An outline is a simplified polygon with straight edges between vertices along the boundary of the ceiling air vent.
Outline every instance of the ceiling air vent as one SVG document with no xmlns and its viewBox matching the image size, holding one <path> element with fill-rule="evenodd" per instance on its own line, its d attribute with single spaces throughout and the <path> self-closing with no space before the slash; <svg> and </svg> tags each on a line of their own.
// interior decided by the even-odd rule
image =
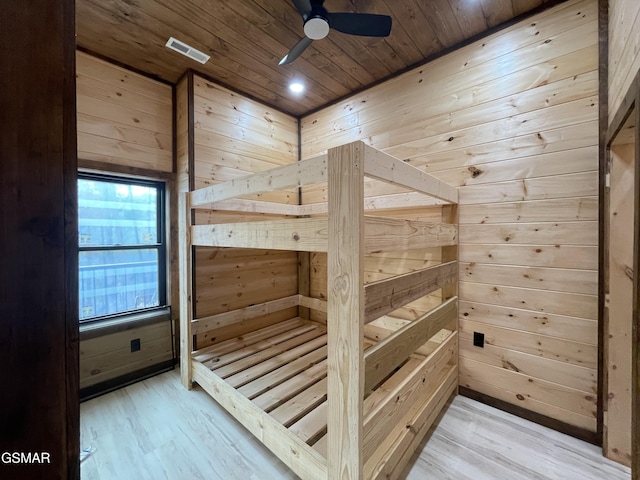
<svg viewBox="0 0 640 480">
<path fill-rule="evenodd" d="M 211 57 L 202 52 L 172 37 L 171 37 L 166 44 L 167 47 L 193 59 L 200 63 L 205 64 Z"/>
</svg>

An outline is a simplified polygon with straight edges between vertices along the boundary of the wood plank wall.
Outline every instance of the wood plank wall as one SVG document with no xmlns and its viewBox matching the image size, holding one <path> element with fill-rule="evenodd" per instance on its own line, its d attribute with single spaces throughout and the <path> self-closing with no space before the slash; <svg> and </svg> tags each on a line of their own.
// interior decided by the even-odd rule
<svg viewBox="0 0 640 480">
<path fill-rule="evenodd" d="M 74 2 L 70 0 L 38 0 L 31 2 L 0 2 L 0 53 L 4 74 L 0 79 L 0 217 L 3 221 L 0 233 L 0 361 L 4 385 L 0 389 L 0 451 L 37 455 L 42 461 L 13 463 L 5 457 L 0 464 L 0 478 L 45 479 L 80 479 L 79 403 L 78 393 L 78 257 L 76 126 L 74 61 L 75 27 Z"/>
<path fill-rule="evenodd" d="M 640 3 L 636 0 L 609 0 L 609 77 L 608 81 L 609 87 L 609 124 L 612 121 L 637 73 L 640 69 Z"/>
<path fill-rule="evenodd" d="M 173 172 L 173 155 L 172 148 L 173 126 L 172 87 L 135 73 L 82 52 L 78 51 L 76 56 L 77 64 L 78 155 L 80 159 L 109 164 L 121 165 L 154 171 Z"/>
<path fill-rule="evenodd" d="M 193 78 L 192 112 L 183 112 L 188 116 L 193 114 L 193 171 L 189 172 L 195 189 L 298 161 L 298 128 L 297 119 L 235 93 L 195 74 Z M 198 248 L 196 255 L 195 289 L 196 293 L 196 317 L 215 314 L 283 297 L 297 293 L 297 256 L 295 252 L 226 248 Z M 263 215 L 243 214 L 205 211 L 196 215 L 197 223 L 221 223 L 243 219 L 266 219 Z M 296 307 L 278 313 L 252 320 L 251 325 L 241 325 L 240 329 L 256 328 L 281 319 L 296 317 Z M 252 197 L 281 203 L 298 204 L 298 190 L 288 191 L 264 194 Z M 215 337 L 206 332 L 198 337 L 196 346 L 201 347 L 242 332 L 235 326 L 225 331 L 217 331 Z M 188 170 L 188 145 L 182 147 L 183 141 L 178 138 L 178 169 L 181 188 L 187 187 L 184 172 Z M 178 87 L 178 124 L 184 126 L 182 115 L 184 101 L 189 101 L 188 88 L 181 83 Z"/>
<path fill-rule="evenodd" d="M 302 158 L 308 158 L 336 145 L 361 139 L 460 188 L 460 385 L 591 432 L 596 431 L 597 361 L 598 178 L 598 59 L 597 2 L 593 0 L 570 0 L 430 63 L 302 119 Z M 313 188 L 303 191 L 303 204 L 319 201 L 325 192 Z M 485 349 L 472 346 L 473 331 L 485 333 Z M 387 186 L 371 182 L 365 193 L 391 193 Z"/>
</svg>

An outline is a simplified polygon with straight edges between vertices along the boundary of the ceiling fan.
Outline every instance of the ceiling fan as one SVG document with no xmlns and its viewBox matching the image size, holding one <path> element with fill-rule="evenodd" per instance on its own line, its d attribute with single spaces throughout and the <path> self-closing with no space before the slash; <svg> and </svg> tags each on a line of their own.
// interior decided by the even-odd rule
<svg viewBox="0 0 640 480">
<path fill-rule="evenodd" d="M 291 63 L 302 54 L 305 49 L 315 40 L 324 39 L 332 28 L 343 33 L 362 36 L 385 37 L 389 35 L 391 30 L 392 20 L 390 16 L 384 15 L 348 12 L 330 13 L 323 6 L 325 0 L 292 0 L 295 7 L 302 17 L 304 22 L 304 29 L 305 37 L 299 41 L 279 63 L 279 65 L 286 65 Z"/>
</svg>

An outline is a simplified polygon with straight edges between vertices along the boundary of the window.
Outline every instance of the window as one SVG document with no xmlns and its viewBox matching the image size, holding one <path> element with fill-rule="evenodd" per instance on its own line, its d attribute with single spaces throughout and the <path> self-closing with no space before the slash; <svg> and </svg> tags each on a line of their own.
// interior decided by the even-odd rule
<svg viewBox="0 0 640 480">
<path fill-rule="evenodd" d="M 85 174 L 80 174 L 78 182 L 79 250 L 79 315 L 81 321 L 89 321 L 103 317 L 127 313 L 166 305 L 166 259 L 164 217 L 164 185 L 159 182 L 144 181 Z"/>
</svg>

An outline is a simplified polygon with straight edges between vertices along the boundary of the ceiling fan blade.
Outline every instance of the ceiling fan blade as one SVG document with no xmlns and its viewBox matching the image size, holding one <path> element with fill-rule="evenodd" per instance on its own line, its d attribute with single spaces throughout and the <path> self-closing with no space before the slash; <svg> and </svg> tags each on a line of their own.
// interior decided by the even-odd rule
<svg viewBox="0 0 640 480">
<path fill-rule="evenodd" d="M 343 33 L 354 35 L 377 37 L 385 37 L 390 34 L 392 23 L 392 17 L 384 15 L 345 12 L 343 13 L 327 13 L 326 17 L 329 22 L 330 27 Z"/>
<path fill-rule="evenodd" d="M 303 51 L 314 41 L 306 36 L 299 41 L 279 63 L 279 65 L 287 65 L 291 63 L 300 56 L 303 52 Z"/>
<path fill-rule="evenodd" d="M 306 18 L 311 11 L 312 9 L 311 1 L 309 0 L 292 0 L 295 7 L 298 12 L 302 17 L 306 19 Z"/>
</svg>

